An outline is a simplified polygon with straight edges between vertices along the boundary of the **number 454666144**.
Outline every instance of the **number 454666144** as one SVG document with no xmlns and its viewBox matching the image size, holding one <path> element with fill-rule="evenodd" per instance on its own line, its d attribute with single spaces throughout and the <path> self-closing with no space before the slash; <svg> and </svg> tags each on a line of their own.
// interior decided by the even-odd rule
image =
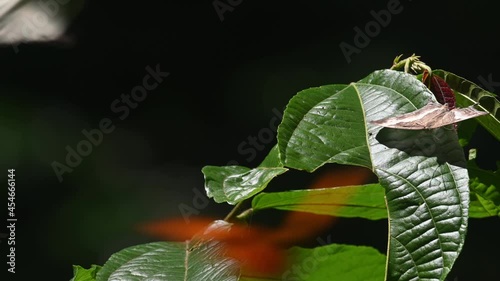
<svg viewBox="0 0 500 281">
<path fill-rule="evenodd" d="M 15 169 L 9 169 L 8 172 L 8 199 L 9 203 L 8 204 L 9 216 L 13 217 L 15 213 L 14 214 L 15 206 L 15 202 L 14 204 L 15 198 Z"/>
<path fill-rule="evenodd" d="M 8 172 L 9 173 L 8 176 L 9 180 L 8 178 L 8 183 L 9 187 L 11 187 L 15 186 L 15 169 L 9 169 Z"/>
</svg>

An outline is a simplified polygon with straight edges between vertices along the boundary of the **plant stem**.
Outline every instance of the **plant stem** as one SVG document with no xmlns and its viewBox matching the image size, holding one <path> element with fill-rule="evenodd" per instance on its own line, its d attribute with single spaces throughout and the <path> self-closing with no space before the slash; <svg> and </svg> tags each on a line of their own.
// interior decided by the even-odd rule
<svg viewBox="0 0 500 281">
<path fill-rule="evenodd" d="M 238 215 L 236 217 L 241 220 L 246 220 L 248 217 L 249 216 L 253 214 L 253 208 L 249 208 L 242 212 Z"/>
<path fill-rule="evenodd" d="M 240 202 L 236 204 L 226 217 L 225 216 L 224 221 L 228 222 L 232 220 L 236 217 L 237 217 L 237 212 L 241 209 L 243 204 L 246 201 L 244 200 L 245 201 L 240 201 Z"/>
</svg>

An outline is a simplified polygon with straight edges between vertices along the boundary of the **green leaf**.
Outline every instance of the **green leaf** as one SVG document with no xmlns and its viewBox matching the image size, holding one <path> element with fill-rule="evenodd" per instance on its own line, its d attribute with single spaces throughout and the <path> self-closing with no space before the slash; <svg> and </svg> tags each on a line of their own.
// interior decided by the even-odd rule
<svg viewBox="0 0 500 281">
<path fill-rule="evenodd" d="M 492 186 L 494 185 L 487 186 L 479 182 L 478 178 L 474 178 L 471 183 L 471 197 L 470 212 L 470 216 L 474 218 L 481 218 L 493 216 L 497 216 L 500 217 L 500 191 L 498 190 L 498 186 Z"/>
<path fill-rule="evenodd" d="M 283 164 L 281 163 L 279 151 L 277 145 L 275 145 L 260 165 L 256 168 L 252 169 L 241 166 L 206 166 L 202 169 L 205 179 L 205 189 L 209 198 L 213 197 L 215 201 L 219 203 L 224 202 L 231 204 L 235 204 L 246 199 L 251 197 L 265 189 L 270 181 L 275 177 L 287 171 L 287 168 L 283 168 Z"/>
<path fill-rule="evenodd" d="M 364 123 L 359 121 L 364 120 L 363 112 L 354 86 L 336 85 L 329 85 L 301 91 L 291 99 L 285 110 L 283 120 L 278 129 L 278 143 L 283 164 L 289 167 L 309 171 L 313 171 L 325 163 L 357 164 L 366 167 L 370 167 L 369 155 L 365 136 L 358 133 L 364 130 Z"/>
<path fill-rule="evenodd" d="M 224 182 L 228 177 L 241 175 L 251 170 L 251 169 L 246 167 L 240 166 L 206 166 L 202 168 L 202 173 L 204 174 L 205 182 L 205 188 L 208 198 L 214 198 L 215 202 L 219 203 L 226 202 L 230 200 L 224 192 Z"/>
<path fill-rule="evenodd" d="M 500 216 L 500 171 L 490 171 L 479 168 L 474 161 L 469 161 L 470 186 L 471 192 L 470 216 L 476 218 L 481 218 L 493 216 Z"/>
<path fill-rule="evenodd" d="M 74 264 L 73 268 L 73 272 L 74 276 L 70 281 L 96 281 L 96 276 L 99 271 L 102 267 L 98 265 L 93 265 L 88 269 L 86 269 L 80 266 Z"/>
<path fill-rule="evenodd" d="M 206 166 L 201 170 L 205 176 L 205 187 L 208 197 L 213 197 L 215 201 L 219 203 L 224 202 L 231 204 L 235 204 L 248 198 L 249 198 L 263 190 L 273 178 L 287 171 L 288 169 L 280 167 L 260 167 L 252 169 L 240 166 L 224 166 L 220 167 L 214 166 Z"/>
<path fill-rule="evenodd" d="M 222 243 L 214 240 L 203 240 L 196 239 L 186 242 L 156 242 L 130 247 L 113 254 L 97 274 L 97 281 L 131 281 L 154 280 L 168 281 L 173 280 L 195 281 L 206 280 L 237 281 L 239 277 L 239 264 L 234 260 L 223 256 L 224 249 Z M 215 227 L 221 227 L 216 224 Z"/>
<path fill-rule="evenodd" d="M 359 217 L 374 220 L 387 218 L 387 211 L 384 198 L 385 192 L 383 187 L 379 184 L 369 184 L 358 186 L 348 186 L 317 189 L 297 190 L 273 193 L 262 193 L 253 198 L 252 204 L 252 208 L 256 211 L 269 208 L 273 208 L 281 210 L 309 212 L 310 213 L 336 216 L 341 217 Z"/>
<path fill-rule="evenodd" d="M 456 99 L 458 107 L 466 107 L 470 105 L 478 103 L 478 107 L 482 110 L 487 112 L 490 114 L 476 118 L 477 121 L 494 136 L 500 141 L 500 103 L 498 100 L 496 95 L 488 91 L 483 89 L 474 83 L 455 74 L 442 70 L 434 70 L 432 75 L 437 75 L 444 79 L 455 92 Z"/>
<path fill-rule="evenodd" d="M 224 182 L 223 190 L 226 195 L 228 199 L 228 204 L 235 204 L 246 199 L 251 197 L 260 192 L 264 189 L 273 178 L 287 171 L 289 169 L 276 167 L 275 168 L 258 167 L 251 170 L 243 174 L 230 176 Z"/>
<path fill-rule="evenodd" d="M 283 165 L 281 162 L 278 145 L 276 144 L 271 150 L 264 160 L 263 161 L 259 166 L 260 167 L 283 167 Z"/>
<path fill-rule="evenodd" d="M 332 280 L 353 281 L 380 281 L 384 280 L 385 256 L 372 247 L 332 244 L 328 245 L 309 249 L 294 247 L 290 249 L 290 255 L 293 260 L 289 270 L 282 275 L 282 280 L 293 280 L 316 281 Z"/>
<path fill-rule="evenodd" d="M 467 226 L 469 198 L 468 175 L 465 166 L 465 159 L 456 134 L 449 126 L 433 130 L 403 130 L 384 128 L 372 125 L 369 121 L 410 112 L 422 107 L 430 101 L 435 101 L 433 94 L 418 80 L 412 75 L 396 71 L 383 70 L 374 72 L 360 81 L 347 86 L 335 85 L 304 90 L 291 100 L 284 113 L 283 121 L 278 130 L 278 140 L 282 161 L 285 166 L 312 171 L 327 163 L 335 163 L 357 165 L 371 168 L 378 177 L 381 184 L 385 189 L 389 219 L 389 234 L 387 280 L 415 280 L 426 279 L 444 280 L 462 249 Z"/>
</svg>

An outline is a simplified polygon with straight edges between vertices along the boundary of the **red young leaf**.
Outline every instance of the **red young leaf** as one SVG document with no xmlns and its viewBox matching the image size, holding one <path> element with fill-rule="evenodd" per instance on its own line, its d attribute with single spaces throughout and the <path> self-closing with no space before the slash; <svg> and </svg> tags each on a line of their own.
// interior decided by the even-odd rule
<svg viewBox="0 0 500 281">
<path fill-rule="evenodd" d="M 424 71 L 422 78 L 423 83 L 427 85 L 427 86 L 431 91 L 434 95 L 439 103 L 447 105 L 449 110 L 456 108 L 456 103 L 455 96 L 452 90 L 449 86 L 445 81 L 445 80 L 438 76 L 430 74 L 426 71 Z"/>
</svg>

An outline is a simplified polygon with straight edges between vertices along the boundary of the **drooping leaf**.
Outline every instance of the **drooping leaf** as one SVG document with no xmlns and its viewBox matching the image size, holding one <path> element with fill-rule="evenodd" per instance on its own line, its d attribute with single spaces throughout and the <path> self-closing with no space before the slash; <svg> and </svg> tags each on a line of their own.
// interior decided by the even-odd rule
<svg viewBox="0 0 500 281">
<path fill-rule="evenodd" d="M 241 175 L 251 170 L 250 168 L 241 166 L 206 166 L 202 168 L 202 173 L 204 174 L 205 182 L 205 188 L 208 198 L 214 198 L 215 202 L 219 203 L 226 202 L 230 200 L 224 192 L 224 182 L 228 177 L 236 175 Z"/>
<path fill-rule="evenodd" d="M 69 281 L 96 281 L 96 276 L 99 271 L 102 267 L 98 265 L 93 265 L 88 269 L 86 269 L 80 266 L 74 264 L 73 269 L 74 277 Z"/>
<path fill-rule="evenodd" d="M 223 166 L 219 167 L 215 166 L 206 166 L 201 170 L 205 176 L 205 187 L 208 197 L 213 197 L 215 201 L 219 203 L 224 202 L 231 204 L 235 204 L 246 199 L 251 197 L 264 189 L 273 178 L 287 171 L 287 168 L 277 167 L 259 167 L 252 169 L 240 166 Z"/>
<path fill-rule="evenodd" d="M 329 280 L 356 281 L 384 281 L 385 256 L 373 248 L 365 246 L 358 246 L 334 244 L 322 246 L 311 249 L 296 247 L 290 248 L 290 256 L 292 260 L 289 270 L 282 275 L 282 280 L 320 281 Z"/>
<path fill-rule="evenodd" d="M 385 193 L 383 187 L 379 184 L 370 184 L 358 186 L 346 186 L 329 188 L 297 190 L 273 193 L 262 193 L 256 196 L 252 202 L 252 208 L 257 211 L 269 208 L 273 208 L 282 210 L 307 212 L 317 214 L 329 215 L 341 217 L 357 217 L 375 220 L 385 218 L 387 218 L 387 211 L 384 198 Z"/>
<path fill-rule="evenodd" d="M 475 119 L 494 136 L 500 141 L 500 103 L 496 95 L 483 89 L 474 83 L 455 74 L 442 70 L 434 70 L 432 75 L 437 75 L 445 80 L 455 93 L 457 104 L 460 107 L 466 107 L 470 105 L 478 103 L 478 108 L 489 113 L 489 114 Z"/>
<path fill-rule="evenodd" d="M 97 274 L 97 281 L 127 281 L 160 280 L 164 281 L 175 280 L 191 281 L 208 280 L 237 281 L 239 277 L 239 266 L 237 261 L 224 255 L 224 248 L 222 243 L 213 239 L 201 240 L 203 239 L 193 239 L 192 241 L 180 242 L 156 242 L 134 246 L 124 249 L 112 255 Z"/>
<path fill-rule="evenodd" d="M 227 178 L 224 182 L 223 189 L 228 199 L 228 204 L 235 204 L 246 199 L 251 197 L 264 189 L 273 178 L 287 171 L 289 169 L 277 167 L 271 168 L 263 167 L 259 167 L 251 170 L 246 173 L 238 175 L 234 175 Z"/>
<path fill-rule="evenodd" d="M 395 71 L 383 70 L 375 72 L 358 82 L 345 86 L 330 86 L 310 89 L 300 92 L 289 103 L 284 113 L 283 121 L 278 130 L 278 140 L 282 161 L 285 166 L 312 171 L 327 163 L 348 164 L 369 167 L 374 171 L 385 190 L 390 223 L 389 234 L 387 280 L 409 280 L 426 279 L 444 280 L 461 250 L 464 242 L 467 223 L 469 198 L 468 179 L 464 156 L 455 132 L 446 127 L 433 130 L 410 131 L 384 128 L 372 125 L 368 121 L 375 120 L 410 112 L 422 107 L 435 97 L 415 76 Z"/>
<path fill-rule="evenodd" d="M 276 144 L 271 150 L 267 156 L 257 168 L 252 169 L 241 166 L 206 166 L 202 169 L 205 179 L 205 189 L 209 198 L 213 197 L 215 201 L 219 203 L 224 202 L 231 204 L 235 204 L 246 199 L 251 197 L 265 189 L 270 181 L 275 177 L 289 170 L 284 168 L 280 160 L 279 151 Z"/>
</svg>

